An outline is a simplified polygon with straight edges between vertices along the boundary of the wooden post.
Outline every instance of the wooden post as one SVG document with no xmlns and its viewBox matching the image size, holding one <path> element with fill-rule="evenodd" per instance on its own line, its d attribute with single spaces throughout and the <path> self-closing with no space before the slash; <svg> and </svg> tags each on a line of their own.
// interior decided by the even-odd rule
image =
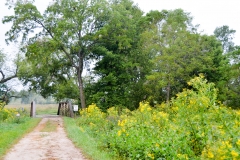
<svg viewBox="0 0 240 160">
<path fill-rule="evenodd" d="M 71 101 L 68 101 L 69 108 L 70 116 L 72 119 L 74 116 L 73 110 L 72 106 Z"/>
<path fill-rule="evenodd" d="M 57 115 L 60 115 L 61 103 L 59 103 Z"/>
<path fill-rule="evenodd" d="M 63 114 L 61 115 L 65 116 L 66 114 L 65 113 L 66 107 L 66 103 L 64 103 L 63 106 Z"/>
<path fill-rule="evenodd" d="M 30 117 L 36 117 L 36 110 L 35 101 L 32 101 L 31 104 Z"/>
</svg>

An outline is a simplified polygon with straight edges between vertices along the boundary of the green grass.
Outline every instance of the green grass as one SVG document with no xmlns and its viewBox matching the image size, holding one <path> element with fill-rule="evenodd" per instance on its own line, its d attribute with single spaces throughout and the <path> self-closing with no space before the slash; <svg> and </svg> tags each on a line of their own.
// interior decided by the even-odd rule
<svg viewBox="0 0 240 160">
<path fill-rule="evenodd" d="M 10 149 L 14 144 L 18 142 L 20 138 L 21 138 L 27 133 L 28 133 L 33 130 L 34 127 L 39 123 L 41 119 L 37 118 L 32 119 L 32 118 L 25 117 L 20 123 L 12 123 L 14 122 L 8 123 L 0 123 L 0 160 L 9 148 Z"/>
<path fill-rule="evenodd" d="M 99 146 L 98 141 L 86 132 L 80 129 L 77 125 L 74 119 L 66 117 L 64 117 L 64 126 L 68 136 L 74 143 L 77 147 L 81 148 L 81 150 L 86 157 L 86 158 L 90 159 L 99 160 L 112 160 L 113 158 L 110 153 L 103 151 Z"/>
</svg>

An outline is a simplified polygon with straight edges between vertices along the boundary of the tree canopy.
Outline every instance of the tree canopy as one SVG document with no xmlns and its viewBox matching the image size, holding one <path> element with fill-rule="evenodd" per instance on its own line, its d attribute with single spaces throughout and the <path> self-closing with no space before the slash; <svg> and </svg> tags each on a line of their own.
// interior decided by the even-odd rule
<svg viewBox="0 0 240 160">
<path fill-rule="evenodd" d="M 179 92 L 188 87 L 187 82 L 202 72 L 209 81 L 215 83 L 219 91 L 219 100 L 229 101 L 229 90 L 233 84 L 240 86 L 236 83 L 238 78 L 229 73 L 230 68 L 237 68 L 238 62 L 239 50 L 232 41 L 235 31 L 226 26 L 216 28 L 213 35 L 204 35 L 198 31 L 198 25 L 193 24 L 191 14 L 179 9 L 173 10 L 151 11 L 146 14 L 130 0 L 54 0 L 42 14 L 32 1 L 24 1 L 18 0 L 14 3 L 9 0 L 8 6 L 14 8 L 14 15 L 4 17 L 3 23 L 12 23 L 12 26 L 6 34 L 6 43 L 21 41 L 21 51 L 25 56 L 19 64 L 18 76 L 25 84 L 29 84 L 31 89 L 37 90 L 42 95 L 46 97 L 52 95 L 59 101 L 64 98 L 77 99 L 83 108 L 92 103 L 96 103 L 103 111 L 115 105 L 120 108 L 126 107 L 130 109 L 135 109 L 141 101 L 147 100 L 153 104 L 167 102 Z M 83 71 L 87 73 L 85 77 Z M 234 61 L 234 65 L 230 64 Z"/>
</svg>

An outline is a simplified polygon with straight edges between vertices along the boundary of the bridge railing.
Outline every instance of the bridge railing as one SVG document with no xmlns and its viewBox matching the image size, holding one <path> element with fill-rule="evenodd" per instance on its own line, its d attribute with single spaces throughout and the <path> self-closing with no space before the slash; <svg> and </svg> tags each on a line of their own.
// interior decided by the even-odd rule
<svg viewBox="0 0 240 160">
<path fill-rule="evenodd" d="M 59 103 L 57 115 L 67 116 L 70 117 L 74 117 L 74 115 L 72 105 L 70 101 L 66 101 L 68 102 L 61 102 Z"/>
</svg>

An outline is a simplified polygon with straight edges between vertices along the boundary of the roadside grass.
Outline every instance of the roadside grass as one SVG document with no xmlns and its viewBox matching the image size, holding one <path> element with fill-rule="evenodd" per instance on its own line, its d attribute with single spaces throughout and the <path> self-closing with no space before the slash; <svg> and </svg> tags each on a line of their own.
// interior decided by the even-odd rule
<svg viewBox="0 0 240 160">
<path fill-rule="evenodd" d="M 33 130 L 38 123 L 39 123 L 41 119 L 40 118 L 36 118 L 22 117 L 24 118 L 20 119 L 20 123 L 12 122 L 4 122 L 0 123 L 0 160 L 7 151 L 9 149 L 16 143 L 26 134 Z"/>
<path fill-rule="evenodd" d="M 108 160 L 117 159 L 112 157 L 114 156 L 109 152 L 104 151 L 99 147 L 101 146 L 97 140 L 98 139 L 95 139 L 85 131 L 77 125 L 75 119 L 64 117 L 64 126 L 68 136 L 73 142 L 77 147 L 81 148 L 81 150 L 85 157 L 89 159 L 98 160 Z"/>
<path fill-rule="evenodd" d="M 57 130 L 57 122 L 51 121 L 48 120 L 46 124 L 42 130 L 40 131 L 43 132 L 53 132 Z"/>
</svg>

